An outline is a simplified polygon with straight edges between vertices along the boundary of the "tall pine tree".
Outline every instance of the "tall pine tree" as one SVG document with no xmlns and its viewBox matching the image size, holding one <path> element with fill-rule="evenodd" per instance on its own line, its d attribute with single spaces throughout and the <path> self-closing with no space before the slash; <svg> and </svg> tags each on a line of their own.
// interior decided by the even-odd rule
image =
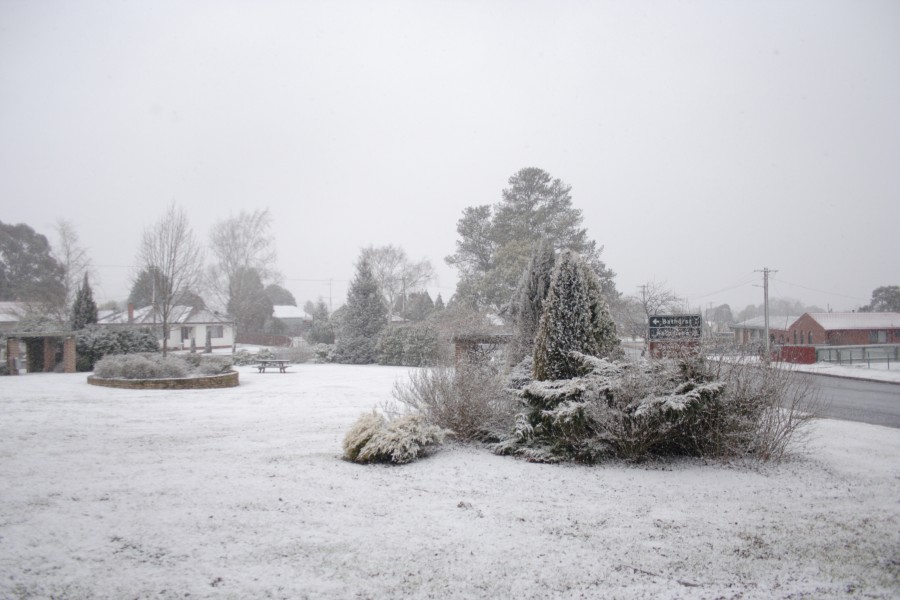
<svg viewBox="0 0 900 600">
<path fill-rule="evenodd" d="M 618 351 L 618 340 L 615 334 L 615 328 L 602 295 L 601 283 L 590 266 L 575 253 L 568 251 L 560 255 L 554 269 L 535 341 L 533 375 L 536 380 L 568 379 L 582 374 L 583 364 L 569 354 L 573 351 L 592 356 L 607 356 Z"/>
<path fill-rule="evenodd" d="M 368 364 L 376 362 L 377 356 L 376 344 L 380 333 L 387 323 L 388 311 L 368 260 L 360 260 L 357 266 L 357 272 L 348 292 L 346 307 L 336 344 L 335 353 L 340 362 L 355 364 Z"/>
<path fill-rule="evenodd" d="M 98 309 L 93 297 L 92 290 L 89 284 L 87 272 L 85 273 L 82 285 L 78 290 L 72 308 L 72 329 L 79 330 L 83 328 L 88 324 L 98 323 Z"/>
</svg>

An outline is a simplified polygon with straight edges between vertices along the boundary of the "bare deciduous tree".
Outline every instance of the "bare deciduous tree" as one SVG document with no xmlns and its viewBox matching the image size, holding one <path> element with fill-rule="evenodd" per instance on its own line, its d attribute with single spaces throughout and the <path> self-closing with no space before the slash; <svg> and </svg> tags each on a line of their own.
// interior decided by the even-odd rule
<svg viewBox="0 0 900 600">
<path fill-rule="evenodd" d="M 236 291 L 241 289 L 240 282 L 251 271 L 258 275 L 262 284 L 277 279 L 277 273 L 274 267 L 277 255 L 274 246 L 274 237 L 271 232 L 271 216 L 267 208 L 247 213 L 242 211 L 237 215 L 216 223 L 210 233 L 210 247 L 216 263 L 210 266 L 207 273 L 207 283 L 219 306 L 232 308 L 247 304 L 234 296 Z M 246 315 L 233 313 L 238 328 L 248 320 Z"/>
<path fill-rule="evenodd" d="M 664 282 L 662 283 L 653 281 L 640 286 L 640 291 L 637 295 L 628 296 L 618 303 L 615 309 L 617 323 L 624 328 L 623 332 L 634 337 L 640 336 L 646 338 L 648 334 L 649 320 L 650 316 L 661 314 L 672 314 L 680 312 L 684 300 L 667 288 Z"/>
<path fill-rule="evenodd" d="M 367 260 L 382 291 L 389 311 L 388 319 L 392 318 L 397 300 L 404 300 L 409 293 L 421 291 L 435 276 L 434 268 L 427 259 L 417 262 L 410 261 L 403 249 L 392 245 L 378 247 L 370 246 L 362 251 L 361 260 Z"/>
<path fill-rule="evenodd" d="M 139 249 L 137 260 L 142 269 L 160 274 L 158 289 L 155 290 L 154 310 L 161 323 L 163 342 L 163 355 L 167 354 L 167 343 L 173 315 L 173 309 L 183 294 L 196 288 L 202 274 L 203 260 L 202 251 L 196 241 L 184 211 L 172 203 L 162 218 L 144 231 Z"/>
<path fill-rule="evenodd" d="M 59 307 L 64 315 L 73 304 L 75 296 L 86 274 L 90 276 L 90 259 L 86 249 L 81 246 L 77 232 L 71 222 L 61 219 L 56 222 L 55 227 L 57 235 L 57 241 L 52 250 L 52 254 L 63 270 L 62 282 L 64 289 L 63 306 Z"/>
</svg>

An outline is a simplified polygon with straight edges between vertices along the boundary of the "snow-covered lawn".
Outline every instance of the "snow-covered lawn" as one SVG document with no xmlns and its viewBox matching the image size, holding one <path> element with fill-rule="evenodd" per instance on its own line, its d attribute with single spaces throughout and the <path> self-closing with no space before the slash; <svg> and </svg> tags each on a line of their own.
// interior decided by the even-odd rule
<svg viewBox="0 0 900 600">
<path fill-rule="evenodd" d="M 0 377 L 0 598 L 821 598 L 836 597 L 895 598 L 900 596 L 900 430 L 836 421 L 819 421 L 805 453 L 781 465 L 757 468 L 686 461 L 650 465 L 558 466 L 531 464 L 471 447 L 448 447 L 430 458 L 402 467 L 356 465 L 340 460 L 342 437 L 360 413 L 389 398 L 393 381 L 407 372 L 401 368 L 298 365 L 288 375 L 241 368 L 242 386 L 226 390 L 164 392 L 108 389 L 86 385 L 84 374 Z"/>
</svg>

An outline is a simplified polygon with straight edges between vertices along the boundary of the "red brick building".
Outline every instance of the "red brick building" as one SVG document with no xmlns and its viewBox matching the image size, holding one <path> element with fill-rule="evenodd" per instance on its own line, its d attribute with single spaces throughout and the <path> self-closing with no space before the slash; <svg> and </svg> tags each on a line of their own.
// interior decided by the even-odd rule
<svg viewBox="0 0 900 600">
<path fill-rule="evenodd" d="M 759 316 L 731 326 L 735 334 L 735 341 L 738 345 L 763 344 L 765 337 L 765 316 Z M 772 343 L 779 344 L 789 343 L 787 332 L 790 326 L 799 318 L 798 316 L 770 315 L 769 322 L 769 332 Z"/>
<path fill-rule="evenodd" d="M 785 335 L 784 343 L 791 345 L 851 345 L 896 344 L 900 343 L 900 313 L 845 313 L 806 313 L 790 325 Z"/>
</svg>

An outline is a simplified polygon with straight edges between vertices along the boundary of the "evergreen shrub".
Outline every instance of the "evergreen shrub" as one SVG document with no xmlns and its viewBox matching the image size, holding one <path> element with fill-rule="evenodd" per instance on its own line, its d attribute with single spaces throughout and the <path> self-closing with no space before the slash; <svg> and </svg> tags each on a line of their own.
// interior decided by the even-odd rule
<svg viewBox="0 0 900 600">
<path fill-rule="evenodd" d="M 204 356 L 193 354 L 168 355 L 164 357 L 160 354 L 142 354 L 107 355 L 96 364 L 94 371 L 95 377 L 115 379 L 152 379 L 183 378 L 193 376 L 210 376 L 219 375 L 231 371 L 232 363 L 230 356 Z"/>
<path fill-rule="evenodd" d="M 524 410 L 516 415 L 512 433 L 493 447 L 497 453 L 518 455 L 540 463 L 570 460 L 592 463 L 608 457 L 640 461 L 656 456 L 696 456 L 714 458 L 750 457 L 765 461 L 781 459 L 790 443 L 802 440 L 803 427 L 811 418 L 815 400 L 808 387 L 796 386 L 779 370 L 709 362 L 699 358 L 634 362 L 614 361 L 573 353 L 571 358 L 582 365 L 582 375 L 567 379 L 525 382 L 517 392 Z"/>
<path fill-rule="evenodd" d="M 447 358 L 445 347 L 442 343 L 438 331 L 428 323 L 417 323 L 417 324 L 387 327 L 381 332 L 376 348 L 379 364 L 386 365 L 419 367 L 438 364 Z"/>
<path fill-rule="evenodd" d="M 239 366 L 243 366 L 253 364 L 262 359 L 275 359 L 275 353 L 271 350 L 267 348 L 260 348 L 256 353 L 252 353 L 243 348 L 236 351 L 232 355 L 232 360 L 234 365 Z"/>
<path fill-rule="evenodd" d="M 95 377 L 111 379 L 149 379 L 182 378 L 187 376 L 191 369 L 183 358 L 171 355 L 164 357 L 160 355 L 132 354 L 125 355 L 113 355 L 105 357 L 96 364 L 94 372 Z"/>
<path fill-rule="evenodd" d="M 84 331 L 79 333 L 76 340 L 77 364 L 77 370 L 85 372 L 94 370 L 96 363 L 102 358 L 108 355 L 128 354 L 146 352 L 159 352 L 159 345 L 156 337 L 149 328 L 114 328 L 102 326 L 88 326 Z"/>
</svg>

